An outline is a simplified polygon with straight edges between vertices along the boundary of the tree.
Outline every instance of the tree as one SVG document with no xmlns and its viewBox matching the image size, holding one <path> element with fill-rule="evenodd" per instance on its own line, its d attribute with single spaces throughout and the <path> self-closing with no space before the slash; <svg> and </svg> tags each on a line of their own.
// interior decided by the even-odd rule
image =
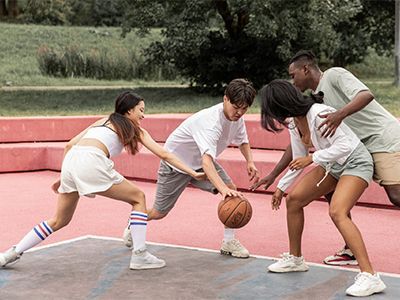
<svg viewBox="0 0 400 300">
<path fill-rule="evenodd" d="M 258 87 L 274 78 L 286 76 L 287 62 L 294 53 L 301 49 L 313 49 L 316 54 L 326 62 L 340 61 L 339 57 L 344 63 L 360 60 L 365 54 L 366 49 L 372 40 L 372 34 L 368 34 L 365 25 L 358 23 L 358 18 L 371 20 L 373 14 L 380 14 L 379 10 L 363 15 L 363 5 L 366 0 L 332 0 L 328 1 L 310 0 L 200 0 L 196 1 L 186 0 L 165 1 L 161 0 L 137 0 L 133 2 L 126 1 L 124 29 L 125 33 L 134 28 L 143 34 L 155 25 L 155 21 L 162 19 L 165 25 L 162 31 L 163 40 L 153 43 L 144 52 L 150 60 L 174 65 L 180 73 L 195 85 L 208 88 L 220 88 L 234 77 L 248 77 Z M 354 54 L 340 58 L 349 52 Z M 347 43 L 352 49 L 344 47 Z M 363 35 L 359 36 L 360 31 Z"/>
</svg>

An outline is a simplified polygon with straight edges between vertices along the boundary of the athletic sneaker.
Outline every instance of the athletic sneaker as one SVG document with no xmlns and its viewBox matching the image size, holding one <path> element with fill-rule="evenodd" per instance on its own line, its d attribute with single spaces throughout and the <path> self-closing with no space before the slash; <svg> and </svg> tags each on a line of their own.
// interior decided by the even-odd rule
<svg viewBox="0 0 400 300">
<path fill-rule="evenodd" d="M 323 262 L 326 264 L 331 265 L 358 265 L 358 263 L 355 257 L 350 249 L 346 249 L 344 248 L 339 251 L 333 255 L 331 256 L 326 257 Z"/>
<path fill-rule="evenodd" d="M 133 244 L 132 236 L 131 235 L 131 231 L 129 226 L 128 226 L 124 229 L 123 236 L 123 241 L 125 245 L 129 248 L 132 248 Z"/>
<path fill-rule="evenodd" d="M 0 253 L 0 267 L 5 267 L 6 265 L 10 265 L 15 263 L 18 262 L 22 254 L 18 254 L 15 250 L 15 246 L 3 253 Z"/>
<path fill-rule="evenodd" d="M 248 258 L 249 256 L 249 252 L 237 239 L 233 239 L 233 240 L 227 242 L 223 241 L 220 250 L 221 254 L 228 255 L 239 258 Z"/>
<path fill-rule="evenodd" d="M 355 279 L 355 283 L 346 290 L 346 294 L 353 296 L 357 296 L 359 297 L 372 295 L 373 294 L 382 292 L 386 287 L 386 286 L 377 273 L 374 275 L 366 272 L 358 273 Z"/>
<path fill-rule="evenodd" d="M 130 263 L 130 269 L 136 270 L 145 269 L 150 269 L 161 268 L 165 266 L 166 265 L 165 261 L 156 257 L 148 252 L 146 248 L 138 250 L 132 251 L 132 255 Z"/>
<path fill-rule="evenodd" d="M 272 272 L 282 273 L 289 272 L 293 272 L 308 271 L 309 267 L 306 265 L 303 257 L 297 257 L 288 253 L 284 253 L 280 256 L 283 257 L 276 262 L 268 266 L 268 270 Z"/>
</svg>

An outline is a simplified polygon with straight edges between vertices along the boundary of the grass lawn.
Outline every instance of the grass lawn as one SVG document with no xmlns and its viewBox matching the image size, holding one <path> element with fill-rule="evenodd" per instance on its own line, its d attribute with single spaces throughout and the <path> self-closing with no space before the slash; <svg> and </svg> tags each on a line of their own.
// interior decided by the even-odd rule
<svg viewBox="0 0 400 300">
<path fill-rule="evenodd" d="M 108 114 L 113 111 L 114 99 L 122 90 L 117 89 L 115 90 L 106 89 L 104 90 L 85 90 L 63 91 L 0 91 L 0 116 L 40 116 L 63 115 L 87 115 Z M 209 106 L 213 105 L 222 101 L 222 96 L 213 96 L 204 94 L 200 94 L 188 88 L 167 88 L 141 87 L 133 90 L 146 99 L 146 113 L 150 114 L 155 113 L 192 113 Z M 400 89 L 395 88 L 392 84 L 369 81 L 367 83 L 375 95 L 377 100 L 396 117 L 400 117 Z M 257 99 L 250 109 L 248 113 L 259 113 L 260 109 L 258 99 Z"/>
</svg>

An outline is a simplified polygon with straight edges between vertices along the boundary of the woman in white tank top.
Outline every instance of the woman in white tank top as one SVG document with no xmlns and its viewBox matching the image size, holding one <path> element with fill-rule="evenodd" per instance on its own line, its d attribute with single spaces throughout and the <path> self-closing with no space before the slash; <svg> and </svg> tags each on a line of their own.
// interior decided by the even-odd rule
<svg viewBox="0 0 400 300">
<path fill-rule="evenodd" d="M 115 110 L 109 117 L 99 120 L 70 140 L 65 148 L 60 180 L 53 184 L 52 188 L 58 195 L 58 201 L 55 216 L 38 224 L 15 246 L 0 255 L 0 268 L 19 260 L 23 252 L 37 245 L 51 234 L 67 225 L 73 217 L 80 196 L 85 195 L 89 196 L 100 195 L 128 203 L 132 206 L 130 218 L 131 236 L 134 242 L 130 264 L 130 269 L 143 269 L 160 268 L 165 266 L 165 261 L 154 256 L 146 250 L 146 244 L 147 212 L 144 192 L 134 184 L 127 180 L 114 169 L 114 163 L 108 158 L 120 154 L 124 148 L 132 155 L 136 154 L 140 143 L 163 160 L 199 180 L 205 179 L 205 175 L 194 171 L 154 141 L 147 131 L 140 127 L 140 122 L 144 117 L 144 99 L 130 91 L 119 94 L 115 102 Z"/>
</svg>

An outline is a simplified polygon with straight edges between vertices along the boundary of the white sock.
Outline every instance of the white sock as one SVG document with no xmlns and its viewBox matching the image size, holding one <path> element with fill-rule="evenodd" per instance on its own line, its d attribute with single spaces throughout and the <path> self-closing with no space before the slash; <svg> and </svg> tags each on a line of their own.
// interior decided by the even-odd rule
<svg viewBox="0 0 400 300">
<path fill-rule="evenodd" d="M 134 247 L 133 251 L 134 251 L 146 248 L 146 242 L 147 220 L 148 216 L 147 213 L 146 213 L 138 211 L 132 211 L 131 213 L 130 222 L 130 226 L 132 239 L 134 242 Z"/>
<path fill-rule="evenodd" d="M 235 233 L 234 229 L 230 228 L 226 228 L 225 226 L 224 231 L 224 241 L 227 242 L 228 242 L 234 239 L 235 237 Z"/>
<path fill-rule="evenodd" d="M 44 221 L 37 225 L 29 232 L 25 236 L 16 246 L 15 251 L 19 254 L 20 254 L 29 249 L 35 246 L 44 240 L 51 234 L 53 233 L 53 231 L 46 221 Z"/>
</svg>

